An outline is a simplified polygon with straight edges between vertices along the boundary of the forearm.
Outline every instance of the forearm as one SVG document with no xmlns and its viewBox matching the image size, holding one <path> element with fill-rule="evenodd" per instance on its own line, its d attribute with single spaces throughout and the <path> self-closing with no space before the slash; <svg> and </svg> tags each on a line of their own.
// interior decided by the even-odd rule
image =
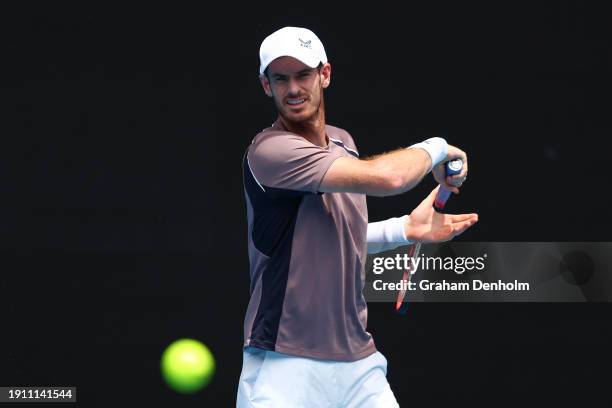
<svg viewBox="0 0 612 408">
<path fill-rule="evenodd" d="M 427 152 L 422 149 L 416 148 L 403 148 L 367 159 L 372 167 L 372 172 L 377 175 L 376 177 L 384 181 L 375 186 L 375 195 L 384 196 L 400 194 L 409 190 L 416 186 L 428 173 L 433 165 L 430 157 Z"/>
<path fill-rule="evenodd" d="M 327 172 L 320 186 L 320 192 L 347 192 L 378 196 L 386 196 L 399 194 L 409 190 L 418 184 L 432 168 L 446 157 L 448 147 L 445 140 L 441 138 L 432 138 L 412 146 L 376 156 L 363 160 L 358 160 L 346 158 L 339 158 L 333 163 Z"/>
</svg>

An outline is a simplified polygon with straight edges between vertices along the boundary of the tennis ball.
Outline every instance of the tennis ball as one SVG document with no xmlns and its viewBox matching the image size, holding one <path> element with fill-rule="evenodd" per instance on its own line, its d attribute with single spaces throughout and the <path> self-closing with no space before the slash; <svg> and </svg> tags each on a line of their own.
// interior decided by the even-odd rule
<svg viewBox="0 0 612 408">
<path fill-rule="evenodd" d="M 210 382 L 215 372 L 215 361 L 213 356 L 209 349 L 203 344 L 195 339 L 184 338 L 172 342 L 164 351 L 161 358 L 161 370 L 162 376 L 169 387 L 177 392 L 185 394 L 191 394 L 200 390 Z"/>
</svg>

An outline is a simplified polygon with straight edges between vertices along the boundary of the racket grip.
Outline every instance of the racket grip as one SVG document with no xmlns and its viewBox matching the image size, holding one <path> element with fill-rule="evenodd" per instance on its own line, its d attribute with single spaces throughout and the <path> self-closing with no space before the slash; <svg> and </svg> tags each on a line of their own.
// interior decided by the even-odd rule
<svg viewBox="0 0 612 408">
<path fill-rule="evenodd" d="M 441 185 L 435 200 L 434 203 L 434 208 L 441 211 L 444 207 L 452 192 L 443 186 Z M 462 169 L 463 163 L 461 159 L 456 159 L 446 163 L 446 175 L 448 176 L 458 174 L 460 173 Z"/>
</svg>

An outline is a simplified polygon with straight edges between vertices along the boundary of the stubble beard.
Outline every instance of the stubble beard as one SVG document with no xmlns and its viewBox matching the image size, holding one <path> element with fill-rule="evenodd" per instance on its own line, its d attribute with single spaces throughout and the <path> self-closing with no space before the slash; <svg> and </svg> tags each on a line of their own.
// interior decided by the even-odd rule
<svg viewBox="0 0 612 408">
<path fill-rule="evenodd" d="M 313 127 L 316 127 L 319 121 L 324 122 L 325 110 L 324 97 L 323 93 L 323 89 L 321 89 L 320 94 L 320 98 L 319 103 L 313 114 L 302 120 L 293 120 L 286 115 L 281 109 L 278 109 L 280 115 L 285 123 L 291 130 L 298 131 L 307 130 Z"/>
</svg>

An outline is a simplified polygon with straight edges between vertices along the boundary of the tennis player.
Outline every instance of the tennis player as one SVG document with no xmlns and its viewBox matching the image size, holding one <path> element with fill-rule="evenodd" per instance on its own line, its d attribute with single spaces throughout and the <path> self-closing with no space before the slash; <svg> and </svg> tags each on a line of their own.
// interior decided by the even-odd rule
<svg viewBox="0 0 612 408">
<path fill-rule="evenodd" d="M 467 176 L 467 155 L 440 137 L 363 160 L 350 134 L 343 129 L 325 124 L 324 90 L 330 86 L 332 69 L 322 43 L 313 32 L 305 28 L 285 27 L 265 37 L 260 48 L 260 80 L 264 91 L 275 103 L 279 116 L 273 124 L 256 135 L 245 153 L 243 167 L 248 224 L 248 250 L 250 262 L 250 299 L 244 324 L 243 366 L 238 388 L 237 407 L 299 408 L 304 407 L 398 407 L 397 402 L 386 378 L 387 362 L 366 330 L 367 308 L 362 292 L 365 282 L 365 263 L 367 254 L 391 249 L 416 242 L 437 242 L 450 240 L 477 222 L 477 214 L 439 214 L 432 209 L 437 187 L 411 214 L 369 224 L 365 195 L 386 196 L 407 192 L 432 171 L 436 181 L 456 193 Z M 454 159 L 464 160 L 461 174 L 446 177 L 444 163 Z"/>
</svg>

